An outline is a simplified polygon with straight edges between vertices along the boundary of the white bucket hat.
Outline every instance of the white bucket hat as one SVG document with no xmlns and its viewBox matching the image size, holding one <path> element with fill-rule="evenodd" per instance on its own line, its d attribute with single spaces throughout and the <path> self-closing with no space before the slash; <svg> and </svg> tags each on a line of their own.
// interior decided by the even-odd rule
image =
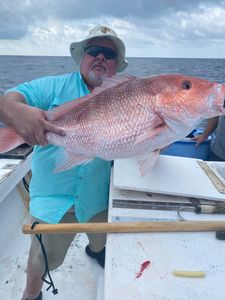
<svg viewBox="0 0 225 300">
<path fill-rule="evenodd" d="M 124 70 L 127 67 L 128 63 L 126 59 L 125 58 L 125 46 L 122 40 L 119 38 L 114 30 L 107 26 L 102 25 L 98 25 L 90 31 L 87 37 L 83 40 L 79 42 L 73 42 L 70 46 L 70 51 L 71 55 L 76 63 L 79 65 L 81 60 L 84 53 L 84 49 L 88 42 L 90 40 L 97 37 L 106 37 L 112 40 L 117 50 L 118 57 L 117 58 L 117 71 L 120 72 Z"/>
</svg>

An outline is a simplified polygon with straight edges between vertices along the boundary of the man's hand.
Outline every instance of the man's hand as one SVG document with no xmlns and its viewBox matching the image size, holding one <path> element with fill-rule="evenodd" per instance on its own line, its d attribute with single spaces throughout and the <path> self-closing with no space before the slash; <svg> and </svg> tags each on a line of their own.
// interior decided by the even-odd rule
<svg viewBox="0 0 225 300">
<path fill-rule="evenodd" d="M 13 120 L 13 126 L 20 136 L 22 136 L 26 143 L 32 145 L 39 145 L 44 146 L 48 144 L 46 137 L 46 132 L 51 132 L 55 133 L 59 135 L 65 135 L 64 130 L 50 123 L 46 118 L 43 110 L 26 105 L 21 103 L 21 105 L 17 107 L 18 116 Z"/>
<path fill-rule="evenodd" d="M 48 144 L 46 137 L 46 132 L 52 132 L 56 134 L 64 136 L 66 134 L 64 130 L 50 123 L 46 118 L 44 111 L 40 109 L 27 105 L 24 98 L 21 94 L 14 92 L 16 93 L 10 93 L 0 97 L 0 117 L 1 121 L 7 125 L 12 126 L 17 132 L 24 140 L 27 144 L 34 145 L 39 145 L 44 146 Z"/>
<path fill-rule="evenodd" d="M 203 133 L 199 135 L 197 135 L 191 139 L 195 141 L 196 141 L 195 147 L 196 146 L 197 147 L 209 137 L 204 133 Z"/>
</svg>

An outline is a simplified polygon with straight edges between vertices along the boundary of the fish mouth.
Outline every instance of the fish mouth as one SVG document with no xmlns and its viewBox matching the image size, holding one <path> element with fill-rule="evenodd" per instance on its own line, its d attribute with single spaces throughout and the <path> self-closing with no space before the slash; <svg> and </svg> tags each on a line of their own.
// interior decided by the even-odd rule
<svg viewBox="0 0 225 300">
<path fill-rule="evenodd" d="M 218 93 L 222 93 L 222 91 L 224 95 L 222 96 L 224 97 L 223 104 L 223 108 L 225 108 L 225 88 L 224 90 L 225 86 L 221 84 L 218 84 L 217 87 L 217 91 Z"/>
<path fill-rule="evenodd" d="M 219 84 L 215 84 L 213 88 L 208 96 L 207 101 L 208 99 L 208 106 L 209 108 L 214 110 L 214 108 L 217 112 L 219 111 L 225 114 L 225 85 Z"/>
<path fill-rule="evenodd" d="M 224 99 L 223 104 L 223 108 L 225 108 L 225 93 L 224 88 L 225 86 L 221 84 L 218 84 L 216 90 L 217 88 L 217 93 L 219 94 L 223 92 L 224 92 L 224 96 L 223 94 Z"/>
</svg>

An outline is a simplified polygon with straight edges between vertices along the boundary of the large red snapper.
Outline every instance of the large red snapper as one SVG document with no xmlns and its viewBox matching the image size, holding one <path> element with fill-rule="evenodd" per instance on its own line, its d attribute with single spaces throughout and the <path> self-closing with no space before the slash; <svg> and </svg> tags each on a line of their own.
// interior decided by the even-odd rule
<svg viewBox="0 0 225 300">
<path fill-rule="evenodd" d="M 189 134 L 203 119 L 221 115 L 225 113 L 224 105 L 225 91 L 225 86 L 220 84 L 193 77 L 180 75 L 163 75 L 139 79 L 128 75 L 123 75 L 105 79 L 101 87 L 95 88 L 92 94 L 66 103 L 54 109 L 45 112 L 47 119 L 65 130 L 66 136 L 61 136 L 48 132 L 46 136 L 49 143 L 62 147 L 58 151 L 57 171 L 61 171 L 91 160 L 96 156 L 107 160 L 136 156 L 141 166 L 150 166 L 155 162 L 161 149 Z M 7 151 L 23 143 L 23 139 L 10 127 L 0 129 L 0 153 Z"/>
</svg>

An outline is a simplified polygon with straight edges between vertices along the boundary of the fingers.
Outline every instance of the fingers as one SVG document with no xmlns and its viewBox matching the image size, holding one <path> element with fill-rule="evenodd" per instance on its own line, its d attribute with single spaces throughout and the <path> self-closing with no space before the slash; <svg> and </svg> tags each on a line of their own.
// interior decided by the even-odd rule
<svg viewBox="0 0 225 300">
<path fill-rule="evenodd" d="M 14 121 L 13 126 L 18 133 L 24 140 L 27 144 L 32 145 L 36 145 L 47 146 L 48 142 L 46 134 L 47 132 L 51 132 L 60 136 L 65 136 L 66 132 L 61 128 L 52 123 L 47 120 L 44 111 L 37 108 L 31 107 L 27 105 L 23 105 L 21 110 L 19 114 L 13 119 Z"/>
<path fill-rule="evenodd" d="M 58 135 L 62 136 L 66 136 L 66 132 L 61 128 L 53 124 L 46 120 L 41 120 L 41 122 L 37 122 L 25 130 L 18 132 L 23 138 L 26 143 L 33 146 L 34 145 L 46 146 L 49 143 L 47 139 L 46 134 L 47 132 L 51 132 Z"/>
<path fill-rule="evenodd" d="M 41 131 L 34 133 L 29 136 L 30 137 L 24 138 L 25 143 L 26 143 L 33 146 L 36 145 L 44 146 L 48 144 L 48 142 L 45 136 L 45 133 Z"/>
<path fill-rule="evenodd" d="M 51 122 L 46 121 L 45 124 L 45 130 L 49 132 L 51 132 L 57 134 L 61 136 L 65 136 L 66 134 L 65 130 L 64 130 L 61 128 L 55 125 L 50 123 Z"/>
<path fill-rule="evenodd" d="M 40 130 L 37 134 L 36 132 L 35 138 L 36 140 L 36 144 L 42 146 L 46 146 L 48 143 L 45 132 L 43 129 L 41 132 Z"/>
<path fill-rule="evenodd" d="M 201 135 L 196 136 L 191 139 L 195 141 L 196 141 L 195 147 L 198 147 L 201 143 L 205 141 L 206 138 L 205 135 L 201 134 Z"/>
<path fill-rule="evenodd" d="M 196 141 L 195 147 L 198 147 L 201 143 L 201 142 Z"/>
<path fill-rule="evenodd" d="M 39 126 L 36 128 L 31 129 L 25 133 L 24 134 L 22 133 L 23 138 L 26 143 L 33 146 L 35 145 L 46 146 L 48 143 L 48 139 L 47 141 L 46 134 L 47 130 L 45 126 L 40 126 L 40 123 Z"/>
<path fill-rule="evenodd" d="M 48 139 L 47 141 L 46 134 L 47 132 L 51 132 L 61 136 L 65 136 L 66 134 L 66 132 L 61 128 L 55 125 L 54 125 L 47 121 L 45 121 L 41 130 L 40 128 L 39 131 L 35 133 L 35 135 L 32 140 L 32 142 L 36 142 L 34 143 L 41 146 L 46 146 L 48 143 Z"/>
<path fill-rule="evenodd" d="M 195 137 L 191 139 L 195 141 L 196 141 L 195 147 L 198 147 L 201 143 L 202 142 L 200 138 L 199 137 Z"/>
</svg>

